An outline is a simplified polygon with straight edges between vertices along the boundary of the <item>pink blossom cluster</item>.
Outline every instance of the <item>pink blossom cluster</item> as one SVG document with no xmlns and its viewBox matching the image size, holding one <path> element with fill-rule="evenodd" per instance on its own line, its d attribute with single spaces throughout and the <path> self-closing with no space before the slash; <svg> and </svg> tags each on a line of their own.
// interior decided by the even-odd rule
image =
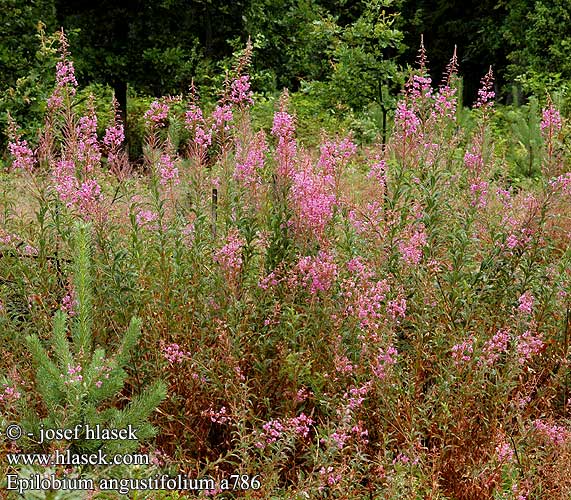
<svg viewBox="0 0 571 500">
<path fill-rule="evenodd" d="M 282 179 L 288 179 L 294 168 L 294 162 L 297 150 L 297 144 L 295 140 L 295 122 L 293 116 L 283 110 L 274 113 L 273 124 L 271 132 L 278 140 L 278 144 L 276 149 L 277 167 L 277 175 Z"/>
<path fill-rule="evenodd" d="M 345 316 L 355 316 L 359 321 L 359 325 L 361 329 L 374 333 L 380 326 L 385 318 L 383 314 L 383 305 L 390 290 L 390 286 L 387 280 L 372 281 L 366 275 L 346 280 L 342 283 L 343 296 L 345 299 Z"/>
<path fill-rule="evenodd" d="M 561 175 L 557 177 L 550 180 L 549 182 L 553 189 L 557 190 L 561 190 L 565 195 L 571 195 L 571 171 Z"/>
<path fill-rule="evenodd" d="M 470 338 L 460 343 L 453 346 L 451 350 L 455 365 L 459 366 L 470 361 L 473 354 L 474 346 L 474 338 L 470 336 Z"/>
<path fill-rule="evenodd" d="M 340 141 L 325 141 L 320 147 L 320 157 L 317 166 L 326 176 L 330 176 L 334 178 L 338 177 L 340 169 L 345 165 L 356 152 L 356 145 L 352 142 L 350 138 L 346 138 Z"/>
<path fill-rule="evenodd" d="M 421 123 L 419 118 L 413 109 L 407 106 L 407 105 L 404 101 L 400 101 L 397 105 L 397 108 L 395 112 L 395 128 L 397 137 L 405 140 L 416 135 L 420 127 Z"/>
<path fill-rule="evenodd" d="M 495 97 L 495 92 L 493 91 L 494 79 L 492 68 L 490 66 L 488 73 L 482 78 L 480 88 L 478 91 L 478 98 L 475 106 L 481 108 L 485 108 L 493 106 L 493 100 Z"/>
<path fill-rule="evenodd" d="M 160 183 L 163 187 L 168 185 L 175 186 L 180 184 L 179 172 L 176 166 L 174 161 L 169 154 L 165 153 L 161 155 L 158 163 L 158 167 L 160 178 Z"/>
<path fill-rule="evenodd" d="M 346 443 L 350 438 L 351 437 L 349 433 L 342 431 L 334 431 L 330 436 L 330 440 L 333 442 L 334 446 L 340 450 L 344 448 Z"/>
<path fill-rule="evenodd" d="M 356 443 L 360 443 L 364 445 L 368 444 L 368 430 L 363 427 L 363 423 L 360 421 L 356 424 L 350 425 L 351 417 L 348 418 L 344 418 L 341 427 L 340 427 L 330 434 L 328 438 L 322 438 L 320 441 L 321 444 L 325 444 L 329 443 L 329 446 L 335 450 L 341 451 L 352 438 Z"/>
<path fill-rule="evenodd" d="M 33 151 L 28 145 L 26 140 L 22 140 L 18 138 L 8 143 L 8 148 L 13 158 L 12 166 L 16 169 L 21 169 L 29 172 L 33 169 L 35 162 L 35 156 Z"/>
<path fill-rule="evenodd" d="M 390 318 L 393 320 L 399 321 L 399 318 L 405 318 L 406 314 L 407 304 L 406 298 L 400 295 L 398 298 L 389 301 L 386 306 L 386 310 Z"/>
<path fill-rule="evenodd" d="M 62 58 L 56 65 L 56 87 L 47 102 L 48 108 L 51 109 L 57 109 L 63 105 L 64 88 L 69 96 L 74 96 L 76 92 L 77 82 L 75 76 L 74 63 L 66 58 L 65 54 L 62 54 Z"/>
<path fill-rule="evenodd" d="M 103 143 L 110 149 L 114 149 L 119 148 L 122 144 L 125 138 L 124 133 L 124 125 L 120 124 L 111 125 L 106 128 L 105 134 L 103 139 Z"/>
<path fill-rule="evenodd" d="M 13 403 L 21 397 L 21 393 L 14 387 L 4 384 L 4 391 L 0 395 L 0 403 Z"/>
<path fill-rule="evenodd" d="M 274 270 L 267 275 L 267 276 L 260 278 L 258 285 L 261 289 L 266 290 L 267 290 L 276 286 L 280 283 L 281 279 Z"/>
<path fill-rule="evenodd" d="M 503 207 L 507 209 L 512 207 L 512 196 L 510 190 L 508 190 L 501 188 L 497 188 L 496 193 L 496 195 L 498 199 L 503 206 Z"/>
<path fill-rule="evenodd" d="M 232 230 L 227 236 L 225 245 L 216 252 L 214 259 L 220 266 L 227 276 L 232 277 L 240 271 L 243 262 L 242 257 L 242 249 L 245 243 L 238 230 Z"/>
<path fill-rule="evenodd" d="M 423 253 L 423 248 L 426 244 L 427 240 L 427 236 L 425 231 L 425 227 L 423 223 L 417 223 L 419 224 L 409 226 L 405 232 L 406 237 L 398 243 L 398 247 L 404 262 L 409 265 L 417 264 L 421 261 Z"/>
<path fill-rule="evenodd" d="M 77 210 L 79 211 L 86 220 L 90 220 L 97 211 L 99 203 L 102 197 L 101 193 L 101 189 L 96 179 L 88 179 L 79 186 L 75 193 L 73 200 Z"/>
<path fill-rule="evenodd" d="M 244 160 L 236 162 L 234 174 L 235 179 L 247 185 L 252 186 L 261 183 L 260 173 L 264 167 L 265 155 L 268 149 L 266 142 L 265 135 L 263 130 L 256 134 L 253 141 L 249 145 Z M 237 148 L 237 156 L 241 156 L 241 148 Z"/>
<path fill-rule="evenodd" d="M 563 445 L 570 437 L 570 432 L 565 427 L 555 424 L 550 424 L 545 422 L 540 419 L 535 419 L 532 425 L 538 433 L 552 442 L 552 444 L 559 446 Z"/>
<path fill-rule="evenodd" d="M 398 352 L 396 348 L 390 345 L 387 349 L 379 349 L 378 353 L 371 367 L 374 374 L 379 380 L 383 380 L 386 378 L 388 369 L 397 363 L 397 358 Z"/>
<path fill-rule="evenodd" d="M 142 209 L 137 212 L 135 219 L 136 225 L 140 228 L 142 228 L 150 230 L 154 230 L 158 229 L 158 224 L 155 224 L 156 221 L 158 221 L 158 213 L 148 210 L 142 210 Z"/>
<path fill-rule="evenodd" d="M 68 292 L 63 298 L 62 301 L 61 310 L 67 313 L 71 317 L 75 316 L 77 309 L 79 305 L 76 295 L 75 290 L 71 287 Z"/>
<path fill-rule="evenodd" d="M 500 329 L 489 339 L 485 342 L 479 364 L 484 365 L 491 366 L 499 359 L 501 355 L 507 351 L 508 345 L 510 338 L 510 333 L 508 329 Z"/>
<path fill-rule="evenodd" d="M 457 98 L 456 97 L 456 88 L 452 88 L 446 85 L 440 89 L 434 98 L 434 107 L 433 116 L 437 118 L 446 118 L 454 121 L 456 117 Z"/>
<path fill-rule="evenodd" d="M 338 269 L 333 254 L 320 250 L 317 256 L 313 257 L 308 256 L 300 258 L 296 266 L 297 271 L 300 277 L 302 285 L 309 290 L 312 295 L 322 292 L 327 292 L 331 287 L 335 281 L 338 273 Z"/>
<path fill-rule="evenodd" d="M 359 234 L 371 234 L 378 233 L 380 225 L 383 220 L 384 209 L 382 203 L 379 201 L 375 200 L 368 203 L 364 208 L 357 211 L 353 209 L 348 212 L 348 219 L 351 224 Z"/>
<path fill-rule="evenodd" d="M 73 61 L 69 60 L 61 60 L 56 65 L 56 85 L 59 87 L 64 87 L 68 85 L 72 85 L 72 87 L 77 87 L 77 81 L 75 77 L 75 73 L 74 68 Z"/>
<path fill-rule="evenodd" d="M 62 159 L 57 162 L 52 171 L 52 177 L 55 189 L 58 194 L 61 201 L 65 203 L 68 208 L 74 207 L 86 220 L 90 220 L 97 214 L 102 197 L 101 193 L 101 189 L 98 183 L 95 179 L 88 179 L 81 183 L 76 175 L 76 164 L 71 160 L 66 160 Z"/>
<path fill-rule="evenodd" d="M 81 375 L 82 369 L 81 365 L 74 366 L 68 363 L 67 369 L 67 373 L 68 377 L 63 383 L 67 385 L 77 382 L 81 382 L 83 380 L 83 376 Z M 60 374 L 61 378 L 66 378 L 65 374 Z"/>
<path fill-rule="evenodd" d="M 531 292 L 527 291 L 518 298 L 519 303 L 518 307 L 518 311 L 523 314 L 531 315 L 533 311 L 533 307 L 535 299 Z"/>
<path fill-rule="evenodd" d="M 2 231 L 3 235 L 0 235 L 0 244 L 4 244 L 7 245 L 21 241 L 21 239 L 17 234 L 13 233 L 4 233 L 4 231 Z"/>
<path fill-rule="evenodd" d="M 342 477 L 341 473 L 336 473 L 334 468 L 331 465 L 326 468 L 322 466 L 319 472 L 321 476 L 323 480 L 328 486 L 332 486 L 336 484 L 341 481 Z M 319 490 L 323 492 L 324 486 L 319 486 Z"/>
<path fill-rule="evenodd" d="M 252 98 L 254 93 L 250 89 L 250 82 L 249 75 L 242 75 L 232 81 L 230 91 L 230 99 L 233 103 L 241 105 L 252 105 L 254 102 Z"/>
<path fill-rule="evenodd" d="M 480 209 L 486 208 L 488 201 L 488 193 L 489 183 L 486 181 L 478 180 L 470 185 L 470 190 L 472 197 L 472 205 Z"/>
<path fill-rule="evenodd" d="M 285 111 L 279 111 L 274 114 L 272 129 L 270 133 L 279 139 L 293 139 L 295 134 L 295 122 L 293 116 Z"/>
<path fill-rule="evenodd" d="M 77 156 L 78 160 L 84 163 L 84 172 L 88 173 L 92 172 L 95 166 L 99 164 L 101 157 L 100 149 L 97 136 L 97 117 L 93 109 L 92 109 L 88 115 L 81 117 L 79 121 L 78 132 Z"/>
<path fill-rule="evenodd" d="M 334 365 L 336 372 L 344 374 L 348 374 L 352 373 L 355 367 L 349 358 L 345 355 L 340 354 L 336 353 L 334 360 Z"/>
<path fill-rule="evenodd" d="M 267 421 L 262 427 L 263 431 L 258 435 L 260 440 L 256 443 L 256 447 L 263 449 L 268 445 L 276 442 L 283 437 L 291 436 L 305 438 L 309 435 L 311 425 L 314 423 L 313 419 L 302 413 L 299 416 L 283 420 L 284 419 L 278 419 Z"/>
<path fill-rule="evenodd" d="M 156 100 L 151 103 L 149 110 L 145 112 L 144 116 L 148 124 L 152 126 L 164 126 L 166 120 L 168 116 L 169 108 L 168 104 Z"/>
<path fill-rule="evenodd" d="M 97 372 L 99 379 L 95 381 L 95 386 L 100 389 L 103 384 L 103 380 L 109 380 L 112 369 L 110 366 L 105 365 L 105 359 L 102 355 L 98 360 L 100 364 L 94 367 L 94 371 Z"/>
<path fill-rule="evenodd" d="M 322 175 L 314 171 L 310 164 L 306 164 L 304 167 L 293 173 L 290 198 L 296 211 L 297 217 L 296 224 L 299 229 L 311 231 L 318 237 L 322 236 L 326 226 L 333 216 L 333 211 L 336 204 L 336 197 L 333 192 L 334 181 L 332 177 L 328 175 Z"/>
<path fill-rule="evenodd" d="M 541 131 L 545 134 L 552 134 L 556 131 L 560 131 L 562 127 L 562 120 L 560 112 L 555 108 L 553 104 L 550 104 L 548 107 L 542 110 L 542 120 L 540 124 Z"/>
<path fill-rule="evenodd" d="M 379 159 L 372 164 L 368 173 L 367 176 L 369 179 L 373 178 L 379 183 L 382 189 L 382 194 L 385 191 L 387 183 L 387 165 L 385 160 Z"/>
<path fill-rule="evenodd" d="M 353 435 L 356 439 L 358 441 L 365 445 L 369 443 L 368 436 L 368 430 L 363 426 L 363 422 L 359 421 L 358 423 L 354 425 L 351 429 L 351 431 Z"/>
<path fill-rule="evenodd" d="M 510 462 L 513 460 L 514 455 L 514 451 L 512 447 L 509 443 L 502 439 L 495 449 L 498 459 L 499 463 Z"/>
<path fill-rule="evenodd" d="M 207 410 L 202 412 L 202 415 L 210 418 L 211 422 L 221 424 L 225 424 L 231 421 L 231 416 L 226 407 L 222 406 L 219 410 L 215 410 L 211 407 Z"/>
<path fill-rule="evenodd" d="M 405 465 L 409 464 L 414 465 L 418 465 L 419 461 L 420 463 L 420 459 L 418 456 L 414 457 L 415 458 L 411 460 L 410 456 L 404 453 L 400 452 L 399 452 L 392 462 L 393 465 L 400 464 Z"/>
<path fill-rule="evenodd" d="M 224 104 L 222 105 L 217 105 L 212 113 L 212 117 L 214 121 L 213 129 L 218 130 L 230 131 L 230 123 L 233 119 L 233 113 L 232 108 L 230 104 Z"/>
<path fill-rule="evenodd" d="M 169 344 L 161 345 L 161 351 L 163 356 L 171 365 L 178 364 L 183 362 L 191 357 L 191 353 L 187 351 L 182 350 L 180 346 L 176 343 Z"/>
<path fill-rule="evenodd" d="M 201 108 L 195 104 L 191 104 L 188 109 L 185 113 L 185 123 L 188 129 L 191 130 L 198 125 L 201 125 L 205 123 L 203 113 Z"/>
<path fill-rule="evenodd" d="M 534 229 L 529 225 L 529 219 L 525 218 L 519 219 L 510 215 L 505 215 L 502 219 L 502 225 L 508 229 L 509 233 L 506 239 L 505 247 L 512 251 L 516 248 L 524 248 L 529 244 L 534 233 Z M 534 210 L 531 208 L 527 211 L 529 213 Z"/>
<path fill-rule="evenodd" d="M 349 389 L 349 391 L 344 394 L 343 399 L 348 402 L 345 410 L 346 414 L 350 414 L 353 410 L 361 406 L 365 399 L 365 397 L 368 393 L 371 387 L 371 383 L 370 381 L 359 387 L 353 387 Z"/>
<path fill-rule="evenodd" d="M 473 146 L 470 151 L 467 151 L 464 156 L 464 163 L 467 168 L 469 172 L 477 176 L 481 171 L 483 167 L 483 161 L 482 156 L 477 147 Z"/>
<path fill-rule="evenodd" d="M 22 253 L 27 256 L 36 256 L 38 255 L 38 251 L 37 248 L 29 244 L 26 244 L 23 249 Z"/>
<path fill-rule="evenodd" d="M 518 361 L 520 365 L 523 365 L 535 355 L 539 354 L 543 351 L 544 345 L 541 334 L 534 335 L 533 331 L 527 330 L 518 337 L 517 346 Z"/>
</svg>

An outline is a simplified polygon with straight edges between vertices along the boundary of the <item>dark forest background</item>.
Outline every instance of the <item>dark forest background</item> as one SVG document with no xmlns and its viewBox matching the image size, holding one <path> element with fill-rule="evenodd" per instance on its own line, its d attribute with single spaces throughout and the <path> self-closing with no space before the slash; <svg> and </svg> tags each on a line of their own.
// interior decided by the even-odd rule
<svg viewBox="0 0 571 500">
<path fill-rule="evenodd" d="M 24 0 L 0 0 L 0 111 L 9 110 L 25 128 L 34 128 L 33 114 L 42 112 L 52 82 L 57 48 L 52 34 L 62 26 L 67 32 L 80 86 L 93 85 L 113 90 L 124 110 L 128 95 L 153 96 L 186 93 L 192 81 L 203 97 L 215 96 L 223 84 L 224 76 L 250 37 L 254 48 L 250 71 L 255 92 L 270 97 L 286 87 L 292 92 L 303 92 L 316 108 L 359 113 L 375 103 L 389 112 L 417 56 L 422 34 L 433 78 L 436 83 L 457 46 L 465 106 L 473 102 L 481 78 L 492 64 L 498 101 L 521 104 L 532 94 L 543 100 L 548 92 L 565 97 L 571 77 L 571 29 L 569 0 L 422 1 L 392 0 L 349 1 L 345 0 L 239 0 L 228 2 L 213 0 Z"/>
</svg>

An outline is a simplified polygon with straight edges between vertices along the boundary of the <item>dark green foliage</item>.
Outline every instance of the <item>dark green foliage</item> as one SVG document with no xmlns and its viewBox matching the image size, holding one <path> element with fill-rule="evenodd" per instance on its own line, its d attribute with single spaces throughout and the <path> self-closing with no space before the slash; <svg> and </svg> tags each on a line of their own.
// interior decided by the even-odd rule
<svg viewBox="0 0 571 500">
<path fill-rule="evenodd" d="M 503 35 L 512 48 L 508 57 L 510 64 L 507 69 L 511 76 L 521 83 L 525 91 L 535 93 L 541 98 L 546 90 L 551 92 L 555 91 L 568 90 L 571 77 L 571 61 L 569 57 L 571 46 L 571 22 L 570 6 L 568 0 L 541 0 L 536 2 L 522 1 L 510 2 L 510 8 L 503 27 Z"/>
</svg>

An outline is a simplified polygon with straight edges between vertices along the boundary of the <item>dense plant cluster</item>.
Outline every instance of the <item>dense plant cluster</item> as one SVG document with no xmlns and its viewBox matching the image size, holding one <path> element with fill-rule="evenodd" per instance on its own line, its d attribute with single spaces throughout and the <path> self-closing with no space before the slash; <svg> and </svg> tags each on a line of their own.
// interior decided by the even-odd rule
<svg viewBox="0 0 571 500">
<path fill-rule="evenodd" d="M 492 69 L 483 77 L 471 128 L 458 126 L 456 58 L 451 61 L 441 84 L 435 87 L 427 73 L 424 49 L 397 106 L 394 131 L 385 144 L 359 149 L 350 136 L 323 137 L 319 148 L 308 148 L 296 138 L 296 120 L 283 93 L 270 133 L 251 127 L 253 97 L 246 68 L 250 53 L 248 48 L 215 108 L 206 113 L 198 99 L 157 98 L 145 113 L 146 138 L 143 164 L 133 169 L 122 148 L 124 130 L 119 115 L 98 135 L 94 101 L 77 115 L 75 71 L 62 34 L 55 89 L 47 101 L 47 113 L 38 146 L 33 148 L 12 126 L 12 167 L 1 176 L 0 255 L 0 333 L 4 347 L 0 401 L 3 421 L 28 421 L 31 413 L 56 423 L 108 416 L 145 425 L 148 414 L 158 434 L 140 445 L 157 458 L 155 467 L 199 477 L 247 474 L 260 477 L 260 489 L 233 494 L 248 498 L 403 498 L 498 499 L 567 498 L 571 492 L 571 429 L 569 425 L 569 352 L 571 277 L 568 215 L 571 189 L 568 158 L 564 154 L 569 126 L 551 103 L 541 112 L 540 178 L 529 187 L 512 187 L 490 133 L 494 94 Z M 65 383 L 91 404 L 89 414 L 71 416 L 62 395 Z M 24 451 L 40 450 L 31 440 L 16 443 Z M 0 445 L 5 452 L 17 446 L 1 436 Z M 72 318 L 71 340 L 67 338 L 65 314 Z M 142 471 L 128 468 L 120 474 L 136 476 Z M 94 468 L 85 474 L 106 474 L 105 469 Z M 106 362 L 105 352 L 117 352 Z M 160 380 L 168 385 L 165 397 Z"/>
</svg>

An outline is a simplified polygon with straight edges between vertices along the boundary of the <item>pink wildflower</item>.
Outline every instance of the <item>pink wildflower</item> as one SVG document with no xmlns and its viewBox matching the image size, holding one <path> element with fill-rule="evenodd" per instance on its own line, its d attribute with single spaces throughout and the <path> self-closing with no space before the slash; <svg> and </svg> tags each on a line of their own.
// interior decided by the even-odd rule
<svg viewBox="0 0 571 500">
<path fill-rule="evenodd" d="M 136 223 L 139 228 L 143 228 L 153 230 L 157 228 L 157 225 L 152 223 L 158 220 L 158 214 L 149 210 L 139 210 L 136 216 Z"/>
<path fill-rule="evenodd" d="M 234 277 L 240 270 L 243 262 L 242 257 L 242 247 L 244 246 L 245 242 L 237 230 L 232 230 L 228 235 L 226 239 L 226 244 L 216 252 L 214 259 L 217 262 L 228 277 Z"/>
<path fill-rule="evenodd" d="M 333 210 L 336 203 L 336 198 L 333 192 L 333 177 L 326 175 L 322 175 L 315 172 L 310 164 L 306 164 L 303 168 L 293 174 L 293 182 L 291 188 L 290 196 L 298 216 L 296 222 L 299 229 L 311 231 L 319 237 L 322 236 L 326 226 L 333 216 Z"/>
<path fill-rule="evenodd" d="M 452 357 L 454 360 L 455 365 L 459 366 L 463 363 L 469 362 L 473 353 L 474 338 L 470 336 L 470 338 L 466 340 L 459 344 L 454 345 L 452 348 Z"/>
<path fill-rule="evenodd" d="M 282 179 L 288 178 L 293 170 L 294 166 L 294 161 L 297 150 L 297 145 L 295 139 L 295 127 L 294 118 L 284 110 L 275 113 L 271 133 L 278 138 L 278 144 L 276 152 L 276 156 L 278 161 L 277 170 L 278 176 Z"/>
<path fill-rule="evenodd" d="M 320 251 L 316 257 L 302 257 L 299 261 L 296 267 L 301 277 L 302 283 L 308 289 L 313 296 L 319 292 L 325 292 L 329 290 L 335 281 L 337 274 L 337 267 L 333 255 L 324 251 Z"/>
<path fill-rule="evenodd" d="M 215 129 L 227 131 L 231 129 L 229 124 L 233 119 L 233 114 L 231 106 L 228 104 L 216 106 L 212 113 L 212 117 L 214 118 L 215 122 L 213 128 Z"/>
<path fill-rule="evenodd" d="M 495 96 L 495 92 L 493 90 L 494 78 L 493 73 L 491 65 L 488 72 L 482 79 L 480 88 L 478 91 L 478 98 L 475 107 L 481 108 L 485 109 L 485 108 L 493 106 L 493 100 Z"/>
<path fill-rule="evenodd" d="M 159 168 L 160 180 L 160 184 L 164 186 L 171 184 L 173 186 L 177 186 L 180 182 L 178 168 L 176 167 L 174 162 L 170 155 L 165 153 L 166 154 L 161 155 L 158 166 Z"/>
<path fill-rule="evenodd" d="M 518 361 L 520 365 L 524 365 L 526 361 L 532 358 L 532 356 L 537 355 L 541 353 L 545 344 L 542 339 L 540 334 L 534 335 L 530 330 L 526 330 L 523 334 L 519 336 L 517 346 Z"/>
<path fill-rule="evenodd" d="M 392 300 L 387 303 L 386 309 L 388 313 L 392 320 L 397 320 L 397 318 L 405 318 L 407 306 L 407 300 L 403 297 L 401 295 L 398 299 Z"/>
<path fill-rule="evenodd" d="M 397 136 L 402 139 L 408 139 L 416 134 L 421 124 L 420 120 L 413 109 L 409 108 L 404 101 L 400 101 L 397 105 L 397 108 L 395 114 L 395 125 Z"/>
<path fill-rule="evenodd" d="M 546 423 L 539 419 L 536 419 L 533 423 L 534 428 L 539 434 L 548 439 L 555 445 L 561 446 L 569 439 L 570 435 L 569 431 L 564 427 L 559 425 Z"/>
<path fill-rule="evenodd" d="M 165 103 L 160 102 L 156 100 L 151 103 L 149 110 L 145 112 L 145 118 L 148 124 L 152 126 L 164 126 L 168 116 L 169 106 Z"/>
<path fill-rule="evenodd" d="M 239 181 L 251 186 L 261 182 L 260 173 L 264 166 L 265 154 L 267 151 L 267 146 L 263 130 L 257 134 L 252 142 L 248 147 L 246 157 L 244 161 L 237 161 L 235 167 L 234 178 Z"/>
<path fill-rule="evenodd" d="M 482 208 L 486 208 L 487 204 L 488 189 L 489 185 L 487 181 L 480 181 L 470 184 L 470 190 L 473 197 L 472 206 L 482 209 Z"/>
<path fill-rule="evenodd" d="M 534 302 L 535 300 L 534 296 L 528 291 L 527 291 L 522 295 L 518 298 L 519 304 L 518 309 L 521 313 L 528 314 L 532 314 Z"/>
<path fill-rule="evenodd" d="M 327 141 L 320 146 L 320 150 L 321 154 L 317 166 L 324 174 L 333 177 L 337 177 L 339 173 L 340 168 L 342 168 L 356 152 L 356 145 L 348 137 L 340 141 Z"/>
<path fill-rule="evenodd" d="M 548 107 L 542 110 L 542 120 L 540 125 L 542 133 L 547 134 L 552 134 L 556 131 L 560 131 L 562 127 L 562 120 L 561 115 L 557 109 L 551 103 Z"/>
<path fill-rule="evenodd" d="M 15 141 L 9 142 L 8 146 L 10 153 L 14 159 L 12 165 L 16 169 L 22 169 L 29 172 L 33 169 L 35 161 L 35 157 L 34 153 L 28 145 L 26 140 L 16 139 Z"/>
<path fill-rule="evenodd" d="M 178 344 L 174 343 L 169 344 L 161 346 L 161 351 L 166 360 L 172 365 L 181 363 L 190 357 L 192 353 L 185 351 L 183 351 Z"/>
<path fill-rule="evenodd" d="M 409 237 L 399 242 L 398 247 L 403 259 L 406 264 L 418 264 L 422 257 L 423 248 L 427 241 L 427 237 L 423 223 L 419 223 L 415 228 L 411 227 L 408 228 Z"/>
<path fill-rule="evenodd" d="M 380 380 L 384 380 L 387 374 L 387 370 L 392 366 L 396 364 L 397 360 L 398 351 L 392 345 L 385 350 L 380 349 L 371 368 L 375 376 Z"/>
<path fill-rule="evenodd" d="M 238 78 L 232 81 L 231 86 L 230 100 L 234 103 L 242 105 L 253 105 L 253 98 L 252 100 L 253 93 L 250 89 L 249 75 L 243 75 Z"/>
<path fill-rule="evenodd" d="M 201 108 L 194 104 L 191 104 L 185 114 L 185 124 L 190 131 L 195 126 L 203 124 L 204 122 L 203 112 L 202 112 Z"/>
<path fill-rule="evenodd" d="M 4 391 L 0 395 L 0 403 L 8 403 L 12 404 L 21 397 L 21 393 L 14 387 L 4 384 Z"/>
<path fill-rule="evenodd" d="M 76 295 L 75 291 L 72 287 L 69 292 L 65 295 L 62 301 L 61 309 L 65 312 L 71 317 L 75 316 L 77 308 L 79 305 Z"/>
<path fill-rule="evenodd" d="M 500 329 L 484 344 L 482 356 L 480 360 L 480 364 L 484 364 L 490 366 L 494 364 L 507 349 L 510 336 L 509 329 Z"/>
<path fill-rule="evenodd" d="M 122 124 L 110 125 L 106 130 L 103 142 L 109 149 L 118 148 L 121 146 L 125 138 L 124 135 L 124 127 Z"/>
<path fill-rule="evenodd" d="M 495 449 L 499 462 L 503 463 L 504 462 L 508 462 L 512 461 L 514 455 L 514 451 L 510 444 L 505 441 L 502 441 L 497 445 Z"/>
</svg>

